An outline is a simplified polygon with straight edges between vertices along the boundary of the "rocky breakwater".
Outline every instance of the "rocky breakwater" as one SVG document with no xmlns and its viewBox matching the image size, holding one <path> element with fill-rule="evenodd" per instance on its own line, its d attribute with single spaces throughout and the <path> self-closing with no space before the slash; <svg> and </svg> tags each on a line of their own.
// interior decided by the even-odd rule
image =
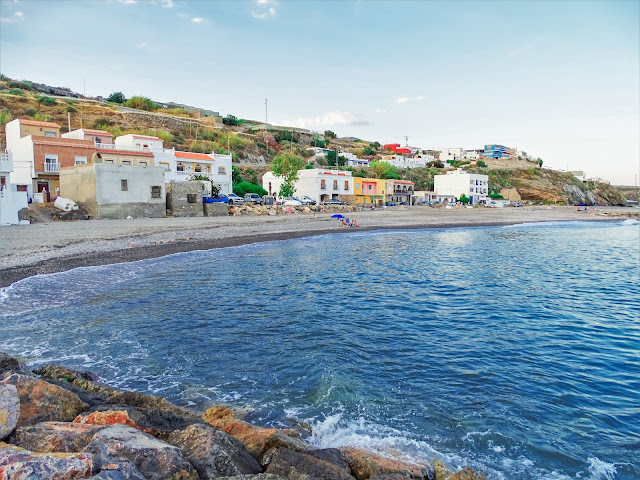
<svg viewBox="0 0 640 480">
<path fill-rule="evenodd" d="M 286 479 L 299 480 L 321 479 L 326 480 L 480 480 L 486 477 L 469 468 L 454 473 L 438 460 L 431 463 L 416 463 L 355 448 L 317 448 L 302 440 L 309 435 L 308 427 L 301 425 L 294 429 L 262 428 L 243 421 L 229 407 L 217 405 L 206 410 L 204 414 L 181 408 L 160 397 L 118 390 L 98 381 L 95 375 L 51 364 L 32 372 L 14 358 L 0 352 L 0 480 L 61 480 L 87 478 L 110 480 L 191 480 L 216 478 L 270 480 Z"/>
<path fill-rule="evenodd" d="M 243 205 L 233 205 L 229 207 L 229 215 L 239 216 L 240 215 L 251 215 L 255 216 L 266 215 L 293 215 L 306 214 L 329 213 L 340 213 L 342 214 L 350 212 L 361 211 L 363 207 L 351 205 L 328 205 L 306 206 L 270 206 L 245 204 Z"/>
</svg>

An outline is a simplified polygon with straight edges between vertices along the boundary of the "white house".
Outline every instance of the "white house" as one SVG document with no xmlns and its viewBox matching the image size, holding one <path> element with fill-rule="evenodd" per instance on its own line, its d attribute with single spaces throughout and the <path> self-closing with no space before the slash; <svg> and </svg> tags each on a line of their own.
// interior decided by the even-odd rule
<svg viewBox="0 0 640 480">
<path fill-rule="evenodd" d="M 329 151 L 331 151 L 331 149 L 324 148 L 318 147 L 310 147 L 305 150 L 307 150 L 312 151 L 315 156 L 322 156 L 322 157 L 326 156 Z"/>
<path fill-rule="evenodd" d="M 350 171 L 342 171 L 326 169 L 304 169 L 298 171 L 298 180 L 294 183 L 295 191 L 294 196 L 307 196 L 315 200 L 319 203 L 329 199 L 337 199 L 342 195 L 354 195 L 353 177 Z M 263 177 L 263 188 L 271 194 L 274 193 L 279 194 L 279 191 L 284 181 L 281 177 L 277 177 L 271 172 L 266 172 Z"/>
<path fill-rule="evenodd" d="M 61 138 L 66 138 L 84 140 L 91 140 L 98 144 L 102 143 L 105 144 L 113 144 L 113 135 L 106 131 L 100 130 L 80 128 L 66 133 L 61 134 Z"/>
<path fill-rule="evenodd" d="M 11 183 L 11 174 L 13 170 L 13 161 L 11 152 L 0 153 L 0 226 L 7 225 L 12 225 L 19 224 L 18 211 L 28 206 L 27 191 L 18 191 L 18 185 Z"/>
<path fill-rule="evenodd" d="M 431 155 L 425 154 L 418 154 L 410 156 L 405 156 L 395 154 L 397 155 L 386 155 L 381 158 L 381 161 L 388 163 L 395 166 L 399 168 L 407 168 L 426 167 L 429 162 L 435 161 L 435 157 Z"/>
<path fill-rule="evenodd" d="M 444 148 L 440 153 L 439 159 L 443 162 L 460 160 L 464 158 L 464 150 L 461 148 Z"/>
<path fill-rule="evenodd" d="M 193 175 L 201 175 L 210 178 L 214 185 L 220 185 L 220 193 L 227 194 L 232 192 L 232 156 L 212 153 L 207 154 L 177 151 L 173 148 L 169 149 L 164 148 L 163 140 L 157 137 L 131 134 L 115 138 L 114 148 L 138 149 L 144 151 L 151 151 L 154 156 L 154 165 L 163 167 L 165 171 L 165 182 L 189 180 Z"/>
<path fill-rule="evenodd" d="M 472 160 L 477 160 L 482 157 L 484 153 L 484 149 L 472 149 L 468 150 L 464 150 L 463 158 L 467 159 Z"/>
<path fill-rule="evenodd" d="M 488 176 L 486 175 L 468 173 L 459 168 L 434 177 L 434 189 L 438 197 L 455 198 L 459 199 L 463 194 L 470 198 L 470 204 L 476 204 L 486 202 L 488 194 Z"/>
</svg>

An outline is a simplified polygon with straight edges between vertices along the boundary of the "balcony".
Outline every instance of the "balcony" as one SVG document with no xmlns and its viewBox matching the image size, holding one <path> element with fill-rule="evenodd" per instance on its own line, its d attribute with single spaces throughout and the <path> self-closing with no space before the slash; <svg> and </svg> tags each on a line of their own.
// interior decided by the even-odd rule
<svg viewBox="0 0 640 480">
<path fill-rule="evenodd" d="M 44 173 L 59 173 L 59 163 L 45 163 L 44 167 L 45 167 L 44 171 L 46 172 Z"/>
</svg>

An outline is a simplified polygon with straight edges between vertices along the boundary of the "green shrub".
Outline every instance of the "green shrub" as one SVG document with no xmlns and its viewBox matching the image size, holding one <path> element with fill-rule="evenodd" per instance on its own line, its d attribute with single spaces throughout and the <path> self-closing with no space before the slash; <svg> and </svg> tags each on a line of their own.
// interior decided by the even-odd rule
<svg viewBox="0 0 640 480">
<path fill-rule="evenodd" d="M 295 143 L 299 143 L 300 135 L 297 133 L 289 131 L 276 131 L 273 136 L 274 136 L 274 139 L 278 142 L 286 141 Z"/>
<path fill-rule="evenodd" d="M 38 102 L 46 106 L 53 106 L 57 103 L 55 99 L 54 98 L 42 95 L 38 97 Z"/>
<path fill-rule="evenodd" d="M 223 119 L 223 124 L 225 125 L 234 126 L 238 125 L 238 121 L 236 117 L 234 115 L 228 114 Z"/>
<path fill-rule="evenodd" d="M 12 120 L 12 116 L 10 112 L 7 110 L 3 110 L 1 111 L 0 112 L 0 125 L 3 126 L 7 123 Z"/>
<path fill-rule="evenodd" d="M 74 113 L 78 111 L 71 105 L 68 105 L 66 109 L 66 111 L 70 113 Z"/>
<path fill-rule="evenodd" d="M 489 196 L 492 199 L 496 199 L 501 200 L 505 198 L 501 195 L 497 193 L 490 193 Z"/>
<path fill-rule="evenodd" d="M 112 126 L 116 123 L 104 117 L 99 117 L 101 118 L 96 119 L 93 124 L 93 128 L 99 129 L 103 129 L 108 126 Z"/>
<path fill-rule="evenodd" d="M 239 196 L 243 197 L 247 193 L 256 193 L 262 196 L 269 194 L 263 187 L 257 184 L 243 181 L 233 185 L 233 193 Z"/>
<path fill-rule="evenodd" d="M 149 111 L 154 111 L 161 107 L 160 106 L 147 97 L 135 96 L 125 101 L 125 106 L 135 109 Z"/>
<path fill-rule="evenodd" d="M 117 104 L 122 104 L 126 102 L 126 98 L 122 92 L 115 92 L 111 94 L 110 94 L 108 98 L 107 99 L 108 102 L 119 103 Z"/>
<path fill-rule="evenodd" d="M 30 117 L 34 117 L 37 113 L 37 111 L 33 108 L 28 108 L 24 110 L 25 115 L 26 115 Z"/>
<path fill-rule="evenodd" d="M 9 94 L 14 95 L 23 96 L 24 94 L 22 90 L 18 88 L 13 88 L 8 91 Z"/>
<path fill-rule="evenodd" d="M 32 117 L 37 121 L 52 122 L 53 118 L 49 115 L 46 115 L 41 113 L 37 113 Z"/>
<path fill-rule="evenodd" d="M 484 161 L 480 160 L 477 161 L 477 166 L 485 168 L 487 167 L 487 165 Z"/>
</svg>

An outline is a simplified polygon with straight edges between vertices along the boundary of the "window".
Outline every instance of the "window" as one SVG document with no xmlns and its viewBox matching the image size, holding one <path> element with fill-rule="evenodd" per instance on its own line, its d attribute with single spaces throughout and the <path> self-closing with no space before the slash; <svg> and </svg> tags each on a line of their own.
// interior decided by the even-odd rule
<svg viewBox="0 0 640 480">
<path fill-rule="evenodd" d="M 141 166 L 145 166 L 145 167 L 147 166 L 147 162 L 145 161 L 140 161 L 139 164 Z"/>
<path fill-rule="evenodd" d="M 349 190 L 349 182 L 347 181 L 345 181 L 345 190 Z"/>
<path fill-rule="evenodd" d="M 131 165 L 131 161 L 127 160 L 123 160 L 122 163 L 122 165 Z"/>
<path fill-rule="evenodd" d="M 45 130 L 44 132 L 44 136 L 47 137 L 56 137 L 57 135 L 58 134 L 54 131 L 49 131 Z"/>
<path fill-rule="evenodd" d="M 183 172 L 185 169 L 183 164 L 178 164 L 177 167 L 177 171 L 179 172 Z"/>
<path fill-rule="evenodd" d="M 161 162 L 160 161 L 159 166 L 162 166 L 165 170 L 166 171 L 170 171 L 170 166 L 168 162 Z"/>
<path fill-rule="evenodd" d="M 321 182 L 321 187 L 319 187 L 323 190 L 327 189 L 326 188 L 326 183 L 324 179 L 322 179 Z"/>
<path fill-rule="evenodd" d="M 372 189 L 372 185 L 370 183 L 368 186 L 369 191 L 370 190 Z"/>
<path fill-rule="evenodd" d="M 45 172 L 50 172 L 54 173 L 59 171 L 58 159 L 58 155 L 54 154 L 45 154 L 45 161 L 44 168 Z"/>
<path fill-rule="evenodd" d="M 218 169 L 218 174 L 221 175 L 225 175 L 226 173 L 226 168 L 223 166 L 219 166 Z"/>
<path fill-rule="evenodd" d="M 94 143 L 99 144 L 101 143 L 101 138 L 99 137 L 94 137 Z"/>
<path fill-rule="evenodd" d="M 161 194 L 162 190 L 161 191 L 161 186 L 151 186 L 151 198 L 161 198 Z"/>
<path fill-rule="evenodd" d="M 87 164 L 87 157 L 85 156 L 75 156 L 75 165 Z"/>
<path fill-rule="evenodd" d="M 194 172 L 198 173 L 202 172 L 202 167 L 199 165 L 195 165 L 194 168 Z"/>
<path fill-rule="evenodd" d="M 112 164 L 114 163 L 113 159 L 104 159 L 104 163 L 108 163 Z"/>
<path fill-rule="evenodd" d="M 121 191 L 128 191 L 128 181 L 125 179 L 121 179 Z"/>
<path fill-rule="evenodd" d="M 147 144 L 143 144 L 143 148 L 145 149 L 149 149 L 149 145 Z"/>
<path fill-rule="evenodd" d="M 336 190 L 338 189 L 338 182 L 339 181 L 335 180 L 333 182 L 333 189 Z"/>
<path fill-rule="evenodd" d="M 195 194 L 187 194 L 187 199 L 188 203 L 192 203 L 190 204 L 196 203 L 197 197 L 197 195 Z"/>
</svg>

